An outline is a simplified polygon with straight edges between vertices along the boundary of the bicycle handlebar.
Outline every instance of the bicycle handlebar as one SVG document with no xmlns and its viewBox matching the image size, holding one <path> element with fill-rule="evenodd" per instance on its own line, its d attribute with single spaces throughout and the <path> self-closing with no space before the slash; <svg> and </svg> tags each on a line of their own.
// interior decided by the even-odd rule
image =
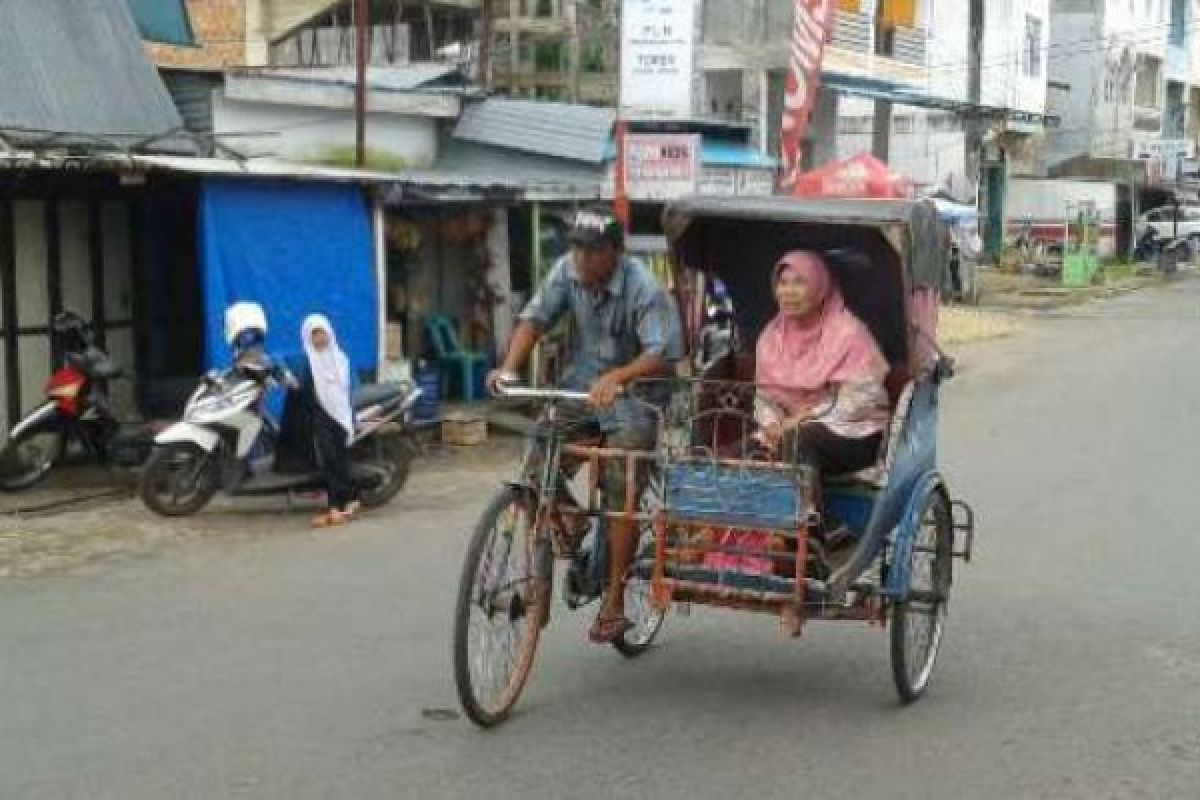
<svg viewBox="0 0 1200 800">
<path fill-rule="evenodd" d="M 556 389 L 542 389 L 526 386 L 511 385 L 500 383 L 495 386 L 495 393 L 497 397 L 517 399 L 552 400 L 587 402 L 590 395 L 586 392 Z"/>
</svg>

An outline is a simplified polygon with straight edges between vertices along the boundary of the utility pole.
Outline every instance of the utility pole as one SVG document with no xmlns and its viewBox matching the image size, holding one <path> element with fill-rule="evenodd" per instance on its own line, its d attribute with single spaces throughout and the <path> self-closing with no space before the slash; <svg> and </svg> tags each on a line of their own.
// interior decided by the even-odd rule
<svg viewBox="0 0 1200 800">
<path fill-rule="evenodd" d="M 490 89 L 490 71 L 491 48 L 493 32 L 492 17 L 492 5 L 491 0 L 481 0 L 480 5 L 481 18 L 480 22 L 479 43 L 477 52 L 478 68 L 478 80 L 485 93 Z"/>
<path fill-rule="evenodd" d="M 361 169 L 365 164 L 366 146 L 366 72 L 368 41 L 367 0 L 354 0 L 354 18 L 356 39 L 355 52 L 356 79 L 355 88 L 355 165 Z"/>
</svg>

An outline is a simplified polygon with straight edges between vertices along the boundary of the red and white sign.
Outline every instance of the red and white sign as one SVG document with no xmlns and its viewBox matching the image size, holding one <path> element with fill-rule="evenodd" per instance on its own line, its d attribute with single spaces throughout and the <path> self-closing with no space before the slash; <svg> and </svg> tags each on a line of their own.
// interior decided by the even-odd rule
<svg viewBox="0 0 1200 800">
<path fill-rule="evenodd" d="M 833 20 L 833 0 L 794 0 L 794 20 L 791 41 L 790 67 L 786 79 L 781 138 L 782 171 L 781 186 L 790 193 L 800 170 L 802 144 L 819 88 L 821 66 L 826 38 Z"/>
<path fill-rule="evenodd" d="M 674 199 L 695 192 L 699 181 L 701 140 L 697 134 L 627 134 L 624 142 L 626 195 L 632 200 L 645 201 L 658 201 Z"/>
</svg>

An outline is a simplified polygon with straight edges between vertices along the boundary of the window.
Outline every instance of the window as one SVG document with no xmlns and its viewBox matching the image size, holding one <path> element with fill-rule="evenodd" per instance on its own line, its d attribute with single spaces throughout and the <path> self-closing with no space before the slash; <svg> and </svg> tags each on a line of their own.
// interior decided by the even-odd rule
<svg viewBox="0 0 1200 800">
<path fill-rule="evenodd" d="M 1042 20 L 1032 15 L 1025 15 L 1025 32 L 1022 56 L 1025 76 L 1035 78 L 1041 77 L 1042 68 Z"/>
<path fill-rule="evenodd" d="M 1155 57 L 1142 54 L 1137 56 L 1135 72 L 1134 103 L 1136 107 L 1158 109 L 1161 105 L 1161 88 L 1162 60 Z"/>
<path fill-rule="evenodd" d="M 878 11 L 881 26 L 886 28 L 905 27 L 911 28 L 915 26 L 916 14 L 916 0 L 880 0 Z"/>
<path fill-rule="evenodd" d="M 1169 43 L 1175 46 L 1184 46 L 1186 42 L 1186 0 L 1171 0 L 1170 28 L 1169 29 Z"/>
<path fill-rule="evenodd" d="M 895 53 L 896 28 L 915 28 L 916 12 L 916 0 L 879 0 L 876 10 L 875 25 L 875 54 L 892 57 Z"/>
</svg>

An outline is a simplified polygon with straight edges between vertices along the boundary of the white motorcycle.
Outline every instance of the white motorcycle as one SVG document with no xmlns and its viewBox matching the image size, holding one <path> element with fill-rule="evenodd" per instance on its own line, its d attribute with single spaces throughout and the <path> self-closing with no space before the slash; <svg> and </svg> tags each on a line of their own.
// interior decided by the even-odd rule
<svg viewBox="0 0 1200 800">
<path fill-rule="evenodd" d="M 182 420 L 162 431 L 155 439 L 155 447 L 143 471 L 139 493 L 148 509 L 170 518 L 197 513 L 222 489 L 231 495 L 258 496 L 316 490 L 321 487 L 320 477 L 307 462 L 298 470 L 288 466 L 290 453 L 281 452 L 279 427 L 265 409 L 266 390 L 279 382 L 278 372 L 254 363 L 242 363 L 227 371 L 208 374 L 188 400 Z M 390 501 L 405 485 L 416 446 L 411 424 L 413 409 L 422 391 L 406 383 L 370 385 L 356 392 L 354 399 L 357 427 L 351 443 L 352 471 L 361 490 L 360 500 L 365 507 L 379 507 Z"/>
</svg>

